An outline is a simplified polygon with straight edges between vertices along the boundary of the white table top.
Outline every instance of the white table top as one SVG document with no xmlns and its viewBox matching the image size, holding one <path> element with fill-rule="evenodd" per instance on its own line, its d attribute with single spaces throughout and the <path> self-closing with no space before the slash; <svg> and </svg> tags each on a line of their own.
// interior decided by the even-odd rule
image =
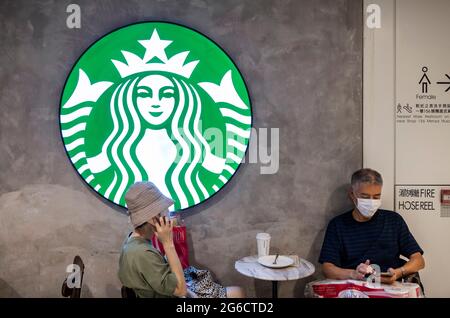
<svg viewBox="0 0 450 318">
<path fill-rule="evenodd" d="M 294 263 L 294 265 L 284 268 L 275 269 L 266 267 L 257 262 L 257 256 L 249 256 L 241 259 L 235 262 L 235 269 L 240 273 L 246 276 L 255 278 L 257 279 L 273 281 L 280 281 L 295 280 L 306 277 L 312 275 L 315 271 L 315 266 L 306 260 L 300 258 L 299 261 Z"/>
</svg>

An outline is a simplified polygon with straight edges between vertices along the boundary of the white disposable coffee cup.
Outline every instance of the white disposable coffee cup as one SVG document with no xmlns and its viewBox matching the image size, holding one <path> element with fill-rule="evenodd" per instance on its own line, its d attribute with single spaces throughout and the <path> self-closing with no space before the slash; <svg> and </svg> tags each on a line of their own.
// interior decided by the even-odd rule
<svg viewBox="0 0 450 318">
<path fill-rule="evenodd" d="M 256 235 L 257 245 L 258 257 L 269 255 L 270 245 L 270 241 L 271 237 L 270 234 L 266 233 L 259 233 Z"/>
</svg>

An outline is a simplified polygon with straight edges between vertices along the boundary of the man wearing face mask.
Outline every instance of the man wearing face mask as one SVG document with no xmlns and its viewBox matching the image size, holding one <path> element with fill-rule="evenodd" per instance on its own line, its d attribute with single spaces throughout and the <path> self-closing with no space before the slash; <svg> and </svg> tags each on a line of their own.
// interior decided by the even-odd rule
<svg viewBox="0 0 450 318">
<path fill-rule="evenodd" d="M 319 260 L 323 267 L 324 275 L 330 279 L 355 279 L 362 280 L 368 275 L 373 274 L 374 269 L 370 264 L 377 264 L 384 273 L 381 277 L 381 282 L 390 284 L 424 268 L 425 264 L 422 250 L 414 238 L 400 214 L 392 211 L 379 209 L 381 205 L 382 177 L 377 171 L 370 169 L 361 169 L 353 173 L 351 180 L 351 188 L 348 194 L 354 204 L 354 209 L 332 219 L 328 225 Z M 402 260 L 400 256 L 407 257 L 408 261 Z"/>
</svg>

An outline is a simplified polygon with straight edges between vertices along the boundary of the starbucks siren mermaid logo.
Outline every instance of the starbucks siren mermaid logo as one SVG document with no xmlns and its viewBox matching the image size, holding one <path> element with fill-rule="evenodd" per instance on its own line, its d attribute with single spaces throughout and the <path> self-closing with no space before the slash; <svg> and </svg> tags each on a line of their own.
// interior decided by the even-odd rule
<svg viewBox="0 0 450 318">
<path fill-rule="evenodd" d="M 82 56 L 73 69 L 64 88 L 60 112 L 61 131 L 67 154 L 80 175 L 99 194 L 118 205 L 125 206 L 124 195 L 129 186 L 138 181 L 147 180 L 154 182 L 161 191 L 175 202 L 170 210 L 181 210 L 202 202 L 218 191 L 232 176 L 244 157 L 250 136 L 251 120 L 251 111 L 248 94 L 242 78 L 232 62 L 219 47 L 202 35 L 190 29 L 175 24 L 150 22 L 130 26 L 114 32 L 97 42 Z M 206 128 L 216 128 L 223 136 L 223 149 L 211 145 L 203 134 Z M 172 53 L 169 57 L 167 52 L 178 40 L 190 44 L 191 50 Z M 126 42 L 144 55 L 139 55 L 110 44 L 120 45 Z M 204 60 L 189 58 L 197 43 Z M 204 72 L 193 76 L 204 62 Z M 137 37 L 144 31 L 151 39 Z M 106 61 L 101 62 L 102 52 L 106 52 Z M 173 37 L 161 39 L 160 33 Z M 121 56 L 114 55 L 113 50 L 120 52 Z M 111 39 L 125 39 L 122 43 Z M 132 42 L 141 45 L 138 50 Z M 203 76 L 212 78 L 199 81 Z M 109 62 L 111 75 L 105 78 L 108 74 Z M 108 60 L 108 55 L 122 58 L 112 58 Z"/>
</svg>

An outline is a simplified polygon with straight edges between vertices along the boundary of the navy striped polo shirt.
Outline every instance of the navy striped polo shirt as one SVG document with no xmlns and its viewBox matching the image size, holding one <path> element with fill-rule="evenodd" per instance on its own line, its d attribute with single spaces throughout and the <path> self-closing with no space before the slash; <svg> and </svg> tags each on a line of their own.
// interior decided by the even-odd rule
<svg viewBox="0 0 450 318">
<path fill-rule="evenodd" d="M 381 271 L 385 272 L 389 267 L 396 268 L 401 267 L 406 262 L 398 257 L 402 255 L 408 258 L 413 254 L 417 252 L 424 253 L 409 230 L 407 225 L 399 213 L 391 211 L 379 209 L 369 221 L 363 222 L 359 222 L 354 219 L 352 215 L 352 211 L 347 212 L 332 219 L 328 225 L 319 259 L 320 263 L 328 262 L 342 268 L 351 269 L 355 269 L 360 263 L 364 263 L 368 259 L 371 264 L 376 264 L 380 266 Z"/>
</svg>

